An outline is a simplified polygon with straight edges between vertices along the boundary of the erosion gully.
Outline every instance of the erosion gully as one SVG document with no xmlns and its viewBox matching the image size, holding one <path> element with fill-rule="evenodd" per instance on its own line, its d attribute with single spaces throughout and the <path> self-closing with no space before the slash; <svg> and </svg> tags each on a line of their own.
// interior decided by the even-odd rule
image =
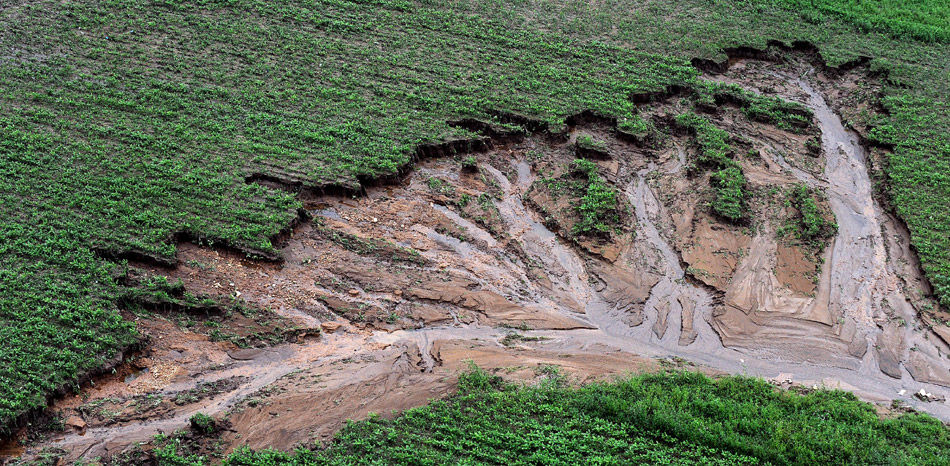
<svg viewBox="0 0 950 466">
<path fill-rule="evenodd" d="M 723 372 L 759 376 L 786 383 L 846 389 L 870 401 L 887 402 L 896 398 L 944 420 L 950 420 L 950 405 L 942 402 L 924 403 L 910 396 L 921 389 L 950 398 L 950 389 L 916 380 L 900 365 L 896 374 L 882 373 L 879 352 L 869 350 L 851 366 L 789 361 L 770 353 L 725 346 L 711 323 L 722 296 L 688 276 L 679 254 L 659 218 L 670 215 L 648 178 L 659 169 L 673 176 L 682 170 L 686 157 L 682 148 L 676 146 L 676 159 L 662 166 L 652 161 L 642 168 L 625 168 L 618 186 L 636 218 L 636 245 L 654 253 L 657 279 L 643 305 L 643 321 L 637 326 L 624 318 L 625 310 L 605 300 L 589 270 L 592 259 L 545 226 L 540 215 L 522 201 L 537 176 L 524 158 L 512 157 L 506 167 L 495 161 L 479 165 L 501 190 L 495 205 L 509 236 L 526 256 L 514 256 L 491 232 L 442 205 L 430 205 L 434 212 L 445 216 L 468 234 L 465 240 L 446 235 L 425 224 L 410 227 L 434 245 L 422 254 L 429 260 L 444 262 L 451 256 L 450 267 L 523 307 L 551 309 L 580 323 L 577 328 L 524 330 L 525 335 L 546 338 L 535 346 L 551 352 L 620 352 L 643 357 L 676 357 Z M 853 132 L 847 130 L 812 82 L 813 75 L 773 74 L 795 85 L 807 98 L 804 102 L 815 114 L 825 155 L 824 173 L 818 177 L 789 165 L 779 154 L 772 154 L 788 176 L 826 191 L 838 225 L 838 235 L 826 252 L 827 262 L 814 301 L 826 300 L 825 306 L 846 308 L 868 340 L 885 345 L 892 336 L 904 341 L 904 346 L 929 344 L 908 326 L 893 328 L 887 336 L 879 323 L 882 306 L 888 306 L 910 323 L 918 319 L 908 303 L 883 238 L 885 213 L 875 199 L 867 165 L 867 155 Z M 436 341 L 459 340 L 502 347 L 497 340 L 511 332 L 487 321 L 463 322 L 454 315 L 453 320 L 417 329 L 325 333 L 319 339 L 246 352 L 221 368 L 210 368 L 159 390 L 166 394 L 237 375 L 250 377 L 250 381 L 234 390 L 185 407 L 167 417 L 62 434 L 39 446 L 66 449 L 67 459 L 90 458 L 112 453 L 157 434 L 185 427 L 194 412 L 222 415 L 251 395 L 294 372 L 359 356 L 371 356 L 396 344 L 418 349 L 420 372 L 429 373 L 439 364 L 432 346 Z M 420 166 L 407 184 L 420 190 L 427 176 L 449 173 L 437 167 Z M 547 289 L 530 280 L 525 262 L 540 264 L 551 283 Z M 345 205 L 333 202 L 312 211 L 319 216 L 339 220 Z M 315 325 L 315 317 L 293 310 L 287 317 Z M 410 197 L 413 193 L 385 188 L 370 188 L 369 198 L 377 191 Z M 623 254 L 632 255 L 639 249 L 627 249 Z"/>
</svg>

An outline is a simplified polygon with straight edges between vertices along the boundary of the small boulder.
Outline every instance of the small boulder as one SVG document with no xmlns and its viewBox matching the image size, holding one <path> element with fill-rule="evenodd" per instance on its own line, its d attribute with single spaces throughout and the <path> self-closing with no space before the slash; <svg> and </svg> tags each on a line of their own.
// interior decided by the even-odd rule
<svg viewBox="0 0 950 466">
<path fill-rule="evenodd" d="M 71 416 L 65 420 L 65 425 L 74 429 L 81 431 L 85 430 L 87 426 L 86 422 L 79 416 Z"/>
<path fill-rule="evenodd" d="M 326 333 L 333 333 L 337 331 L 337 330 L 343 325 L 337 322 L 322 322 L 321 327 L 322 331 Z"/>
<path fill-rule="evenodd" d="M 927 402 L 943 402 L 946 400 L 945 397 L 928 392 L 922 388 L 919 392 L 915 393 L 915 397 L 922 401 Z"/>
</svg>

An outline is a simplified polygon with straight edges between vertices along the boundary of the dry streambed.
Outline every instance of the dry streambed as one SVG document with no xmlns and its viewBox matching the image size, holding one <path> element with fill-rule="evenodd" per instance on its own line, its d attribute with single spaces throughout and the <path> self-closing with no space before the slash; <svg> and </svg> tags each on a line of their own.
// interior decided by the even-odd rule
<svg viewBox="0 0 950 466">
<path fill-rule="evenodd" d="M 133 377 L 114 377 L 55 407 L 69 419 L 66 430 L 28 448 L 33 454 L 46 447 L 62 449 L 68 459 L 114 454 L 155 434 L 184 427 L 190 415 L 200 411 L 230 420 L 220 445 L 289 448 L 300 442 L 326 439 L 346 419 L 418 405 L 451 391 L 453 375 L 469 361 L 526 380 L 544 375 L 547 365 L 556 365 L 578 381 L 664 366 L 664 358 L 684 358 L 704 370 L 764 376 L 783 384 L 844 388 L 875 402 L 901 401 L 950 420 L 950 406 L 942 401 L 922 402 L 911 395 L 923 389 L 938 398 L 950 395 L 947 331 L 929 329 L 918 317 L 919 307 L 931 304 L 903 228 L 877 203 L 868 171 L 869 156 L 823 97 L 847 95 L 850 84 L 818 75 L 801 64 L 781 65 L 739 61 L 716 79 L 801 102 L 814 112 L 821 148 L 814 147 L 817 131 L 801 135 L 749 120 L 729 105 L 706 117 L 739 141 L 738 160 L 753 192 L 750 221 L 739 225 L 722 221 L 709 211 L 709 177 L 690 166 L 697 147 L 693 135 L 661 127 L 685 105 L 675 97 L 641 106 L 641 114 L 659 123 L 662 133 L 649 144 L 617 138 L 610 121 L 578 116 L 566 136 L 537 134 L 513 141 L 497 141 L 487 151 L 423 161 L 399 184 L 370 188 L 361 198 L 318 196 L 303 200 L 314 219 L 296 228 L 284 247 L 281 265 L 250 261 L 231 253 L 181 244 L 177 269 L 139 265 L 147 272 L 182 280 L 189 292 L 237 297 L 297 323 L 297 342 L 243 350 L 229 343 L 212 341 L 164 321 L 141 319 L 140 328 L 152 335 L 144 370 Z M 557 179 L 568 175 L 580 138 L 598 140 L 597 172 L 619 196 L 618 227 L 598 237 L 574 236 L 576 197 L 558 194 Z M 788 191 L 801 183 L 824 195 L 838 232 L 825 246 L 797 244 L 781 232 L 789 220 Z"/>
</svg>

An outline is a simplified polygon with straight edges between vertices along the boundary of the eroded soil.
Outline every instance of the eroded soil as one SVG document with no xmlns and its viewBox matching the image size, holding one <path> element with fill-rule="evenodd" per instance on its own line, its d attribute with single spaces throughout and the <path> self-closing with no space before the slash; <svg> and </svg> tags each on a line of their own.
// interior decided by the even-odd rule
<svg viewBox="0 0 950 466">
<path fill-rule="evenodd" d="M 942 401 L 925 402 L 911 396 L 922 388 L 939 398 L 950 395 L 947 326 L 918 316 L 934 306 L 903 227 L 877 201 L 868 166 L 872 158 L 829 105 L 859 110 L 868 98 L 861 73 L 821 76 L 805 62 L 770 63 L 735 60 L 726 72 L 708 78 L 738 84 L 749 90 L 801 102 L 814 112 L 814 127 L 794 132 L 751 120 L 728 104 L 704 116 L 732 135 L 735 154 L 752 192 L 749 222 L 733 224 L 712 214 L 709 174 L 692 165 L 697 149 L 695 138 L 668 123 L 689 104 L 675 97 L 642 104 L 639 112 L 659 129 L 649 142 L 619 136 L 613 122 L 585 114 L 572 119 L 567 134 L 539 133 L 497 140 L 487 150 L 423 160 L 398 184 L 368 188 L 364 196 L 303 196 L 313 220 L 299 225 L 284 244 L 282 264 L 246 260 L 239 254 L 180 244 L 176 269 L 137 264 L 142 273 L 181 279 L 192 294 L 233 296 L 295 322 L 294 342 L 245 349 L 163 320 L 142 319 L 139 327 L 152 336 L 146 359 L 136 361 L 132 373 L 107 378 L 50 408 L 67 422 L 26 447 L 27 455 L 54 448 L 68 460 L 116 454 L 159 433 L 186 427 L 190 416 L 200 411 L 231 422 L 220 440 L 223 452 L 242 445 L 288 449 L 300 443 L 327 440 L 345 419 L 409 408 L 449 393 L 466 360 L 526 382 L 543 376 L 545 366 L 554 365 L 577 382 L 663 367 L 662 358 L 682 358 L 710 373 L 742 373 L 800 385 L 842 388 L 882 404 L 895 399 L 948 420 L 950 405 Z M 604 181 L 619 194 L 615 225 L 600 235 L 574 235 L 579 200 L 570 164 L 579 157 L 591 159 Z M 826 244 L 805 244 L 784 233 L 797 212 L 787 202 L 789 190 L 802 183 L 815 191 L 838 229 Z M 578 137 L 590 137 L 605 144 L 595 155 L 578 149 Z"/>
</svg>

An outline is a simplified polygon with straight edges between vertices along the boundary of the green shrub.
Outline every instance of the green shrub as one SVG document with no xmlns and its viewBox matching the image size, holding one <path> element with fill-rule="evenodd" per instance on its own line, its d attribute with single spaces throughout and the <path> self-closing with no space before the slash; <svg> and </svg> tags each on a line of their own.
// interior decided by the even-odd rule
<svg viewBox="0 0 950 466">
<path fill-rule="evenodd" d="M 462 159 L 460 164 L 463 171 L 469 172 L 473 173 L 478 171 L 478 164 L 477 159 L 474 155 L 469 155 Z"/>
<path fill-rule="evenodd" d="M 798 224 L 797 235 L 799 239 L 808 243 L 819 245 L 831 238 L 837 233 L 837 223 L 826 220 L 825 216 L 830 214 L 822 211 L 815 198 L 821 193 L 812 190 L 805 184 L 801 183 L 792 188 L 789 198 L 789 203 L 798 211 Z"/>
<path fill-rule="evenodd" d="M 715 191 L 715 197 L 712 206 L 714 213 L 732 222 L 738 222 L 747 218 L 748 214 L 746 180 L 741 170 L 736 167 L 728 167 L 711 174 L 711 181 Z"/>
<path fill-rule="evenodd" d="M 216 422 L 214 418 L 205 414 L 198 412 L 191 416 L 189 420 L 191 428 L 196 432 L 204 434 L 208 434 L 213 433 L 216 429 Z"/>
<path fill-rule="evenodd" d="M 577 136 L 576 143 L 579 148 L 603 152 L 607 151 L 608 149 L 606 142 L 602 140 L 596 139 L 591 135 L 586 133 L 583 133 Z"/>
<path fill-rule="evenodd" d="M 631 117 L 620 119 L 617 126 L 619 130 L 635 136 L 642 137 L 648 136 L 654 132 L 655 128 L 652 122 L 639 115 L 633 115 Z"/>
<path fill-rule="evenodd" d="M 575 207 L 575 211 L 579 214 L 580 220 L 573 225 L 572 234 L 577 235 L 587 235 L 608 234 L 613 230 L 613 226 L 619 222 L 617 191 L 606 184 L 599 174 L 597 164 L 585 159 L 575 159 L 572 163 L 572 171 L 586 179 L 582 188 L 582 195 L 579 203 Z"/>
</svg>

